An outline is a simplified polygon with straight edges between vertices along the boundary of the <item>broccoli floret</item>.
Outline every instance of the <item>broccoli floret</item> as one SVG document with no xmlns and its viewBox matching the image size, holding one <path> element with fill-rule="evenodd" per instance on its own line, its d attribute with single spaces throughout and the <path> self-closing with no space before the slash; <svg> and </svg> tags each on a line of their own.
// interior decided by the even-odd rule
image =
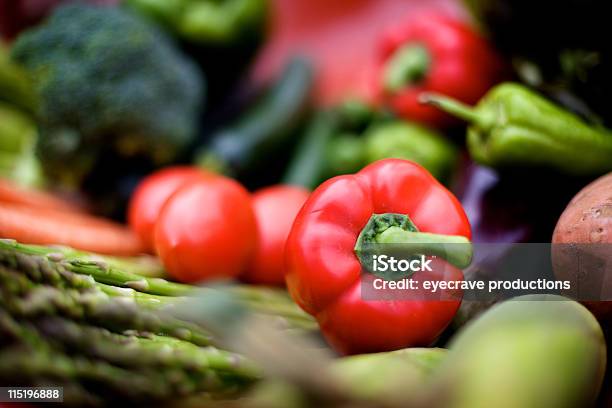
<svg viewBox="0 0 612 408">
<path fill-rule="evenodd" d="M 173 43 L 160 31 L 122 8 L 73 4 L 58 8 L 44 24 L 21 35 L 13 46 L 12 55 L 29 73 L 41 98 L 38 114 L 38 119 L 41 130 L 39 151 L 46 168 L 56 175 L 72 174 L 78 180 L 90 169 L 102 153 L 111 151 L 125 158 L 144 153 L 159 163 L 173 159 L 195 136 L 197 118 L 203 98 L 204 88 L 203 79 L 196 65 L 179 52 Z"/>
</svg>

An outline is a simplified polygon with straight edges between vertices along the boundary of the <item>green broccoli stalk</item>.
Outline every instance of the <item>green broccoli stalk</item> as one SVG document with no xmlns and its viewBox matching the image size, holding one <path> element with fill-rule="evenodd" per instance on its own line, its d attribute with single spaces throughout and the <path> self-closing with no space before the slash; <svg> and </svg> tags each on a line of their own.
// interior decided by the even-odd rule
<svg viewBox="0 0 612 408">
<path fill-rule="evenodd" d="M 46 171 L 60 180 L 78 183 L 104 154 L 111 153 L 126 158 L 144 154 L 158 164 L 172 160 L 195 136 L 197 118 L 203 98 L 203 80 L 197 66 L 181 54 L 164 34 L 128 11 L 120 8 L 73 4 L 58 8 L 44 24 L 21 35 L 14 44 L 11 56 L 25 67 L 32 79 L 41 99 L 37 117 L 41 128 L 38 149 Z"/>
</svg>

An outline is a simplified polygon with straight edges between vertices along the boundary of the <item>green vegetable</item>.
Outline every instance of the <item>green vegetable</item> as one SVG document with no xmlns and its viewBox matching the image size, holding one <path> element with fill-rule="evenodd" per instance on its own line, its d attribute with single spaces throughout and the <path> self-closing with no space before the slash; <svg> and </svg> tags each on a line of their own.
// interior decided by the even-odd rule
<svg viewBox="0 0 612 408">
<path fill-rule="evenodd" d="M 412 348 L 395 351 L 352 356 L 332 359 L 328 358 L 315 367 L 300 368 L 303 377 L 307 371 L 308 376 L 300 378 L 288 373 L 274 381 L 268 379 L 259 383 L 243 402 L 245 407 L 261 408 L 314 407 L 344 407 L 381 408 L 431 406 L 426 399 L 427 393 L 447 355 L 447 350 L 436 348 Z M 283 362 L 289 366 L 296 359 L 289 354 Z"/>
<path fill-rule="evenodd" d="M 25 114 L 17 109 L 13 106 L 0 102 L 0 177 L 9 179 L 21 185 L 28 186 L 41 186 L 44 180 L 40 164 L 35 154 L 35 146 L 38 135 L 35 123 Z"/>
<path fill-rule="evenodd" d="M 331 366 L 331 371 L 343 388 L 346 387 L 350 394 L 361 399 L 380 402 L 384 401 L 390 406 L 401 406 L 411 402 L 415 402 L 422 391 L 431 382 L 435 374 L 447 356 L 447 350 L 439 348 L 411 348 L 391 352 L 360 355 L 341 358 L 333 362 Z"/>
<path fill-rule="evenodd" d="M 443 136 L 430 129 L 407 122 L 395 121 L 375 126 L 366 133 L 365 138 L 366 164 L 385 158 L 399 158 L 411 160 L 423 166 L 435 177 L 440 180 L 446 179 L 451 173 L 457 162 L 458 153 L 455 147 Z"/>
<path fill-rule="evenodd" d="M 10 240 L 0 240 L 0 383 L 29 386 L 43 383 L 63 386 L 65 401 L 77 405 L 99 405 L 120 399 L 125 402 L 142 404 L 169 402 L 184 397 L 202 398 L 203 393 L 212 398 L 228 398 L 240 395 L 261 378 L 261 369 L 240 355 L 217 348 L 226 341 L 199 321 L 186 319 L 177 312 L 200 301 L 210 306 L 204 312 L 211 318 L 225 323 L 226 310 L 215 310 L 215 299 L 222 294 L 235 298 L 240 305 L 256 312 L 255 318 L 265 320 L 282 318 L 291 328 L 312 329 L 313 321 L 301 311 L 280 291 L 238 286 L 229 287 L 227 291 L 176 284 L 160 279 L 137 275 L 130 270 L 144 271 L 151 267 L 153 277 L 160 274 L 150 260 L 104 257 L 69 249 L 20 244 Z"/>
<path fill-rule="evenodd" d="M 472 158 L 479 163 L 494 167 L 527 166 L 545 166 L 573 175 L 598 175 L 612 170 L 612 132 L 602 128 L 590 126 L 576 116 L 521 85 L 513 83 L 504 83 L 493 88 L 474 108 L 466 106 L 461 103 L 442 96 L 426 95 L 423 100 L 469 122 L 467 145 Z"/>
<path fill-rule="evenodd" d="M 33 113 L 37 105 L 37 98 L 32 85 L 25 71 L 11 60 L 9 55 L 9 51 L 0 41 L 0 101 L 6 102 L 26 112 Z"/>
<path fill-rule="evenodd" d="M 284 178 L 284 183 L 302 185 L 312 189 L 326 178 L 342 174 L 355 173 L 368 164 L 384 158 L 401 158 L 414 161 L 422 165 L 440 180 L 444 180 L 450 175 L 458 160 L 457 149 L 441 135 L 425 127 L 387 117 L 382 113 L 375 113 L 369 108 L 353 100 L 327 112 L 321 112 L 313 119 L 296 151 Z"/>
<path fill-rule="evenodd" d="M 309 122 L 300 141 L 297 145 L 283 179 L 283 183 L 298 185 L 313 189 L 326 178 L 339 174 L 357 171 L 363 164 L 363 149 L 358 138 L 373 122 L 386 119 L 380 112 L 376 112 L 368 105 L 358 100 L 348 100 L 333 108 L 328 110 L 317 112 Z"/>
<path fill-rule="evenodd" d="M 37 115 L 41 130 L 38 150 L 46 170 L 59 179 L 74 183 L 79 181 L 109 149 L 121 157 L 131 157 L 137 154 L 146 154 L 157 164 L 174 158 L 195 136 L 197 116 L 203 97 L 203 82 L 196 66 L 179 52 L 165 35 L 127 11 L 112 7 L 98 7 L 81 4 L 60 6 L 44 24 L 21 35 L 14 44 L 12 56 L 28 70 L 41 99 Z"/>
<path fill-rule="evenodd" d="M 313 75 L 311 65 L 304 59 L 294 59 L 286 67 L 281 77 L 263 97 L 261 101 L 257 102 L 237 123 L 213 135 L 208 146 L 197 154 L 196 160 L 201 166 L 233 175 L 242 175 L 268 164 L 273 154 L 277 153 L 291 144 L 294 133 L 308 111 L 313 81 Z"/>
<path fill-rule="evenodd" d="M 267 14 L 268 0 L 169 0 L 124 0 L 126 4 L 151 17 L 166 27 L 177 36 L 196 43 L 205 44 L 222 44 L 236 42 L 263 29 Z"/>
<path fill-rule="evenodd" d="M 609 3 L 605 0 L 541 0 L 534 2 L 519 0 L 463 0 L 496 46 L 507 55 L 513 57 L 512 61 L 520 78 L 548 94 L 564 106 L 585 115 L 592 119 L 594 114 L 611 127 L 612 107 L 607 97 L 612 93 L 612 81 L 609 73 L 612 67 L 612 46 L 606 35 L 602 35 L 601 28 L 607 25 Z M 542 30 L 544 20 L 547 29 Z"/>
<path fill-rule="evenodd" d="M 598 395 L 606 365 L 606 347 L 602 330 L 597 321 L 589 311 L 578 303 L 561 296 L 524 296 L 496 305 L 464 328 L 450 343 L 451 351 L 439 371 L 443 390 L 437 392 L 443 397 L 445 407 L 455 408 L 466 407 L 472 408 L 498 406 L 509 408 L 569 407 L 590 406 Z"/>
<path fill-rule="evenodd" d="M 216 395 L 230 395 L 240 391 L 258 378 L 259 373 L 239 356 L 211 347 L 199 347 L 183 340 L 153 335 L 149 333 L 114 333 L 98 327 L 56 317 L 37 317 L 30 319 L 16 318 L 0 309 L 0 333 L 5 343 L 0 354 L 0 381 L 13 384 L 30 385 L 39 381 L 67 387 L 71 392 L 65 395 L 65 402 L 81 405 L 114 401 L 118 398 L 126 402 L 162 401 L 207 392 Z"/>
<path fill-rule="evenodd" d="M 118 258 L 85 253 L 67 248 L 56 248 L 21 244 L 11 240 L 0 240 L 0 264 L 12 268 L 16 268 L 35 282 L 78 289 L 96 289 L 105 297 L 124 297 L 143 306 L 163 306 L 187 296 L 214 290 L 171 282 L 161 279 L 162 273 L 158 264 L 146 258 Z M 230 286 L 227 290 L 239 298 L 241 302 L 252 310 L 263 314 L 277 316 L 286 320 L 290 326 L 310 330 L 317 329 L 313 320 L 293 303 L 284 291 L 279 290 L 246 286 Z"/>
<path fill-rule="evenodd" d="M 283 184 L 300 185 L 313 190 L 323 179 L 325 170 L 327 167 L 327 161 L 326 150 L 336 131 L 336 118 L 333 112 L 318 112 L 313 118 L 308 125 L 302 138 L 298 145 L 284 176 L 283 177 Z"/>
</svg>

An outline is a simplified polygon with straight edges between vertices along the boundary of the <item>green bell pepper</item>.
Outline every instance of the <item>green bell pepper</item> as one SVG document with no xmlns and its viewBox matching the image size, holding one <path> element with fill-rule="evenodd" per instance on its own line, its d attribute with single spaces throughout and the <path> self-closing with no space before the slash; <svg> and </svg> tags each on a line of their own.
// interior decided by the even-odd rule
<svg viewBox="0 0 612 408">
<path fill-rule="evenodd" d="M 211 0 L 125 0 L 125 3 L 145 15 L 149 16 L 176 34 L 179 38 L 201 44 L 223 44 L 239 42 L 246 36 L 263 29 L 268 11 L 268 0 L 223 0 L 219 1 Z"/>
<path fill-rule="evenodd" d="M 399 158 L 411 160 L 423 166 L 435 177 L 440 180 L 446 180 L 457 163 L 458 153 L 454 145 L 443 136 L 431 129 L 415 124 L 402 121 L 395 121 L 375 126 L 365 134 L 365 154 L 366 164 L 385 158 Z"/>
<path fill-rule="evenodd" d="M 426 127 L 389 117 L 383 112 L 374 112 L 355 102 L 350 102 L 329 111 L 319 113 L 308 128 L 296 152 L 283 181 L 289 184 L 296 184 L 314 188 L 325 179 L 336 175 L 354 173 L 370 163 L 386 158 L 401 158 L 414 161 L 427 169 L 435 177 L 442 181 L 446 181 L 458 161 L 458 152 L 454 145 L 442 135 Z"/>
</svg>

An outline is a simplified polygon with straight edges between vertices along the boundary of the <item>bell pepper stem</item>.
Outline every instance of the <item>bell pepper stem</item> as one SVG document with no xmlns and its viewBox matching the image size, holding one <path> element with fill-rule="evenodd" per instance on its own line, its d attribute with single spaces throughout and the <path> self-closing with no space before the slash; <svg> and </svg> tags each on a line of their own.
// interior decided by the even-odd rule
<svg viewBox="0 0 612 408">
<path fill-rule="evenodd" d="M 391 92 L 397 92 L 406 86 L 419 81 L 425 76 L 429 68 L 431 61 L 431 57 L 429 51 L 422 45 L 409 44 L 398 49 L 390 58 L 385 67 L 383 75 L 383 84 L 386 91 Z"/>
<path fill-rule="evenodd" d="M 472 258 L 472 247 L 470 241 L 466 238 L 462 236 L 458 236 L 406 231 L 396 227 L 391 227 L 379 235 L 376 239 L 376 243 L 387 244 L 407 244 L 412 253 L 430 255 L 441 257 L 451 264 L 460 268 L 464 268 L 470 265 Z"/>
<path fill-rule="evenodd" d="M 420 254 L 439 257 L 459 268 L 465 268 L 470 265 L 473 255 L 473 249 L 470 241 L 466 237 L 460 236 L 420 232 L 407 215 L 388 213 L 386 214 L 373 214 L 369 221 L 360 234 L 354 249 L 359 258 L 362 259 L 362 255 L 366 246 L 374 244 L 389 244 L 406 245 L 411 254 Z"/>
</svg>

